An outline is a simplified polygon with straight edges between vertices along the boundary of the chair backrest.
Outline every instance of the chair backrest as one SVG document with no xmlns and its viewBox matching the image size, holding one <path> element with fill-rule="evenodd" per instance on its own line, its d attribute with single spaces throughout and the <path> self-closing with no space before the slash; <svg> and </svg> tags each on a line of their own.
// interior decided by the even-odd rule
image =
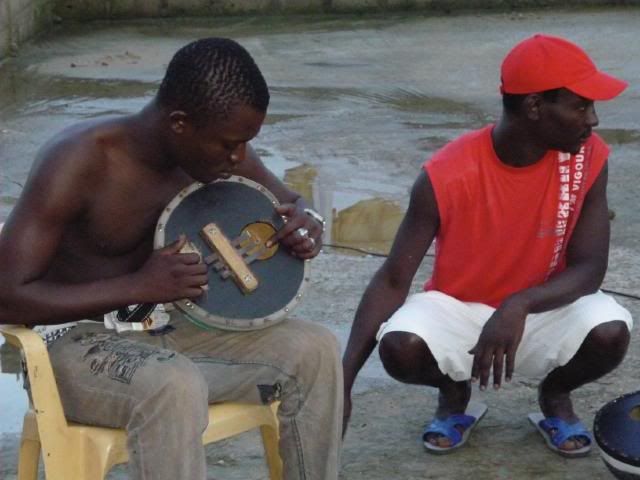
<svg viewBox="0 0 640 480">
<path fill-rule="evenodd" d="M 0 332 L 8 342 L 21 350 L 26 364 L 31 393 L 31 399 L 34 411 L 37 417 L 39 434 L 43 445 L 54 445 L 60 434 L 65 436 L 68 426 L 55 380 L 47 349 L 42 338 L 36 333 L 30 329 L 20 325 L 0 325 Z"/>
</svg>

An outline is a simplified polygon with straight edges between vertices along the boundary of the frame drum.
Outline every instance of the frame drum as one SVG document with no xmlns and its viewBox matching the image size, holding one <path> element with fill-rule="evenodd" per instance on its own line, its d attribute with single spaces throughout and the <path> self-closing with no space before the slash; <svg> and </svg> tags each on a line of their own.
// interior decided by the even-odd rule
<svg viewBox="0 0 640 480">
<path fill-rule="evenodd" d="M 288 315 L 301 298 L 303 289 L 308 280 L 308 262 L 295 257 L 279 244 L 266 248 L 265 241 L 284 225 L 284 219 L 274 210 L 279 204 L 274 195 L 261 185 L 244 177 L 233 176 L 228 179 L 220 179 L 209 184 L 195 183 L 181 191 L 168 205 L 160 216 L 155 231 L 154 248 L 158 249 L 174 242 L 184 233 L 188 241 L 182 252 L 196 252 L 209 267 L 208 275 L 209 279 L 204 293 L 199 298 L 176 301 L 174 305 L 194 323 L 206 329 L 216 328 L 230 330 L 253 330 L 265 328 L 282 320 Z"/>
<path fill-rule="evenodd" d="M 601 455 L 607 467 L 619 480 L 640 480 L 640 391 L 623 395 L 604 405 L 596 414 L 594 421 L 594 437 L 601 451 Z"/>
</svg>

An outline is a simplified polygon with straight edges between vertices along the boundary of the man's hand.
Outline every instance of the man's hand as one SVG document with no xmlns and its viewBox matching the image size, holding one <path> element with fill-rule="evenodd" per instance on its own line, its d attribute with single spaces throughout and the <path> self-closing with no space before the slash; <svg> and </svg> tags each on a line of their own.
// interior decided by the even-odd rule
<svg viewBox="0 0 640 480">
<path fill-rule="evenodd" d="M 207 265 L 200 262 L 199 254 L 193 253 L 180 253 L 180 249 L 184 246 L 187 240 L 185 235 L 181 235 L 177 241 L 159 250 L 155 250 L 142 267 L 134 275 L 134 288 L 140 298 L 138 302 L 159 303 L 197 297 L 203 293 L 202 286 L 208 283 Z"/>
<path fill-rule="evenodd" d="M 286 218 L 286 223 L 269 242 L 275 243 L 279 242 L 289 249 L 294 256 L 303 259 L 309 259 L 315 257 L 319 252 L 322 246 L 322 225 L 308 214 L 304 212 L 303 208 L 291 203 L 279 205 L 276 209 L 279 214 Z"/>
<path fill-rule="evenodd" d="M 493 366 L 493 379 L 494 389 L 501 387 L 504 362 L 506 356 L 506 363 L 505 380 L 510 382 L 514 369 L 516 352 L 523 334 L 527 312 L 521 303 L 507 300 L 498 308 L 485 324 L 477 343 L 468 353 L 474 355 L 471 376 L 473 381 L 479 380 L 481 391 L 486 388 L 491 369 Z"/>
</svg>

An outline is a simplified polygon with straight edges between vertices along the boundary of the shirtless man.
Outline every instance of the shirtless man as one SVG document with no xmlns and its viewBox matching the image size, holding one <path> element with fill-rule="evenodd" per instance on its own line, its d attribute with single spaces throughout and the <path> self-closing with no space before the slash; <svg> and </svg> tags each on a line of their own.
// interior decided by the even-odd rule
<svg viewBox="0 0 640 480">
<path fill-rule="evenodd" d="M 563 39 L 538 34 L 515 46 L 502 64 L 503 115 L 497 123 L 465 135 L 445 146 L 425 163 L 413 187 L 408 211 L 399 229 L 390 256 L 372 279 L 357 311 L 343 362 L 345 369 L 345 427 L 351 410 L 350 393 L 357 373 L 379 340 L 379 354 L 387 372 L 399 381 L 439 388 L 439 402 L 434 421 L 424 430 L 424 445 L 430 453 L 446 453 L 464 444 L 471 429 L 487 409 L 470 401 L 472 380 L 485 389 L 490 380 L 496 390 L 516 372 L 531 377 L 544 377 L 539 386 L 539 405 L 542 413 L 529 416 L 554 451 L 567 456 L 585 455 L 590 450 L 591 436 L 572 410 L 571 391 L 613 370 L 626 354 L 632 322 L 629 312 L 599 290 L 608 263 L 609 224 L 606 194 L 608 146 L 592 130 L 598 123 L 593 100 L 608 100 L 620 94 L 627 84 L 599 71 L 581 48 Z M 434 238 L 436 247 L 434 271 L 423 292 L 406 298 L 415 273 Z"/>
<path fill-rule="evenodd" d="M 289 220 L 274 239 L 304 260 L 318 255 L 323 227 L 320 217 L 265 167 L 248 142 L 258 134 L 266 114 L 270 95 L 265 80 L 248 52 L 231 39 L 201 39 L 180 49 L 172 59 L 156 97 L 138 113 L 129 116 L 86 122 L 66 129 L 42 147 L 23 192 L 0 236 L 0 324 L 52 325 L 98 317 L 130 304 L 161 303 L 199 296 L 207 280 L 206 267 L 195 254 L 179 253 L 185 239 L 153 252 L 155 223 L 166 204 L 183 188 L 195 181 L 208 182 L 234 174 L 248 177 L 270 189 L 282 204 L 277 210 Z M 131 478 L 161 480 L 204 480 L 207 474 L 201 435 L 207 424 L 208 403 L 223 401 L 269 402 L 280 399 L 281 451 L 286 479 L 337 479 L 342 411 L 342 378 L 336 339 L 326 328 L 304 322 L 287 320 L 259 332 L 204 331 L 174 312 L 170 330 L 161 335 L 135 331 L 118 334 L 96 322 L 83 322 L 50 335 L 49 351 L 67 417 L 81 423 L 128 429 Z M 127 374 L 97 366 L 119 361 Z"/>
</svg>

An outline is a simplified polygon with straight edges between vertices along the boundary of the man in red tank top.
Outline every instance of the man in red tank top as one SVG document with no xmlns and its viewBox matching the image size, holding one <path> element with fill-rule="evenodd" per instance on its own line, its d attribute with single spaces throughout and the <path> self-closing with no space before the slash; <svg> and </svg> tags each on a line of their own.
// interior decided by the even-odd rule
<svg viewBox="0 0 640 480">
<path fill-rule="evenodd" d="M 609 244 L 609 221 L 606 195 L 608 146 L 592 130 L 598 123 L 593 101 L 613 99 L 625 89 L 626 83 L 600 71 L 581 48 L 561 38 L 538 34 L 517 44 L 502 62 L 503 115 L 497 123 L 464 135 L 443 148 L 425 163 L 412 189 L 409 207 L 397 235 L 389 257 L 368 286 L 357 312 L 343 361 L 345 372 L 345 429 L 351 409 L 350 392 L 357 374 L 379 340 L 380 357 L 389 375 L 402 382 L 438 387 L 440 395 L 434 420 L 426 427 L 422 441 L 429 452 L 445 453 L 463 445 L 469 433 L 486 412 L 486 406 L 471 402 L 471 382 L 477 382 L 483 391 L 490 380 L 496 390 L 516 372 L 529 377 L 544 377 L 538 388 L 540 412 L 529 416 L 552 450 L 565 456 L 587 455 L 593 439 L 572 409 L 571 391 L 612 371 L 626 355 L 632 321 L 629 312 L 599 290 L 607 267 Z M 423 291 L 407 298 L 413 276 L 434 239 L 437 250 L 433 272 Z"/>
</svg>

